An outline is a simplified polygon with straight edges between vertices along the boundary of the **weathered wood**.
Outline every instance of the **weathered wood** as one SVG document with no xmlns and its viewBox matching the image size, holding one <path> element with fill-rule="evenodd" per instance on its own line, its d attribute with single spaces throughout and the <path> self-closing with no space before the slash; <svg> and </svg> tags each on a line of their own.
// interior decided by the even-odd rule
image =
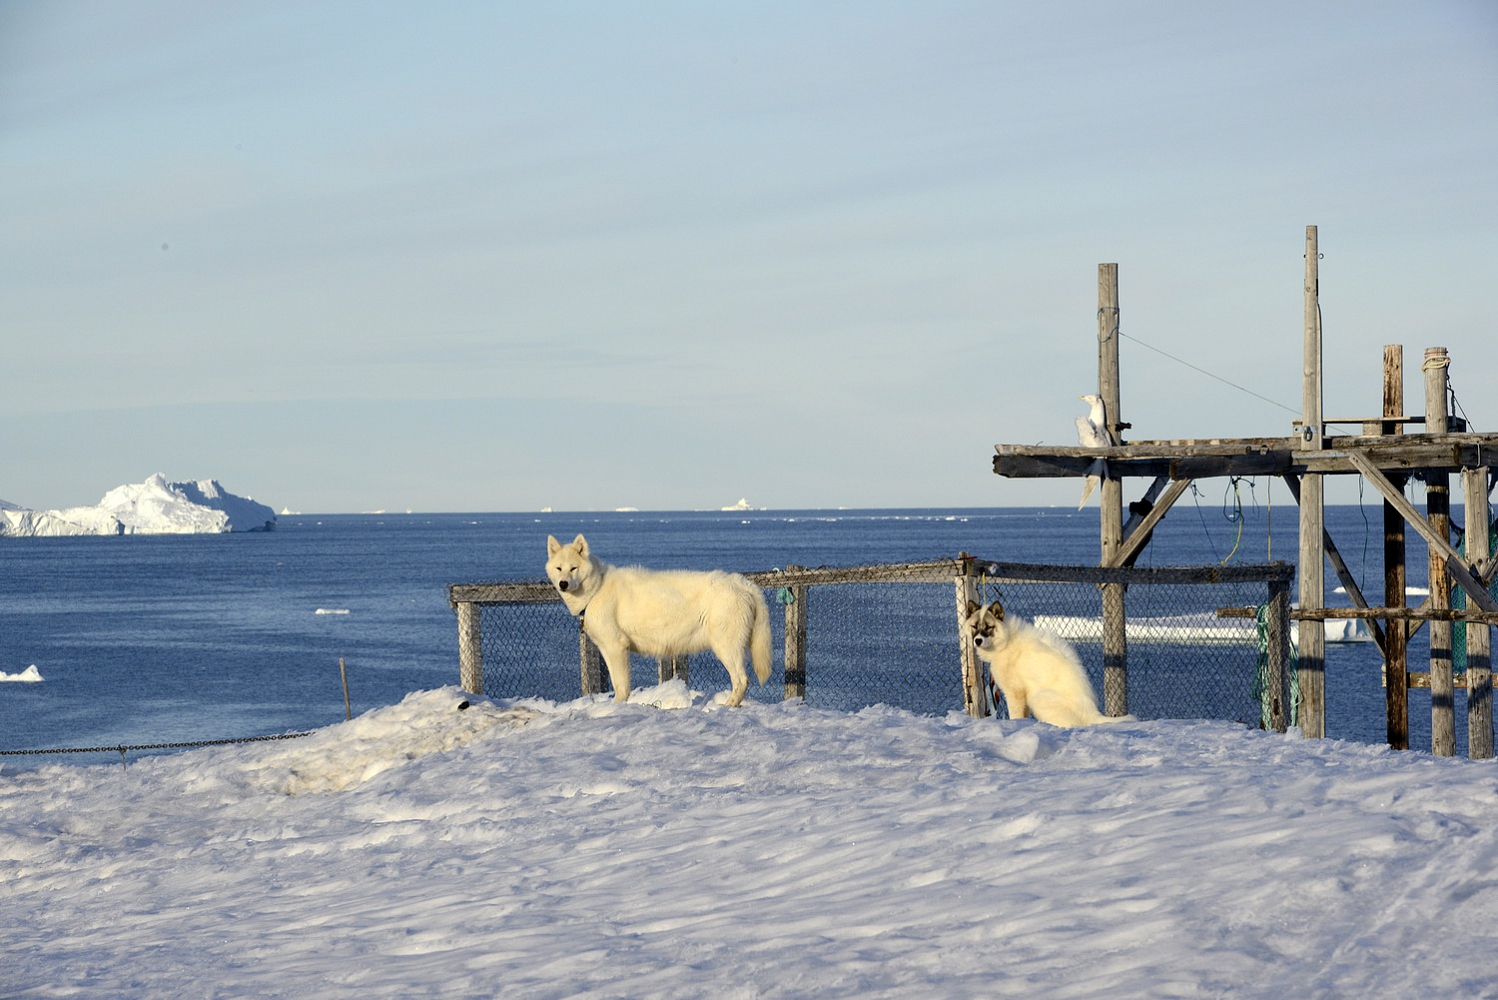
<svg viewBox="0 0 1498 1000">
<path fill-rule="evenodd" d="M 1386 696 L 1386 721 L 1388 744 L 1394 749 L 1408 749 L 1408 673 L 1407 652 L 1410 630 L 1407 622 L 1385 617 L 1384 665 Z M 1403 609 L 1407 602 L 1405 521 L 1402 514 L 1386 497 L 1383 501 L 1385 605 Z M 1395 344 L 1384 347 L 1381 433 L 1392 436 L 1402 435 L 1403 424 L 1393 417 L 1404 412 L 1403 373 L 1403 346 Z M 1397 484 L 1401 494 L 1404 481 L 1401 477 Z"/>
<path fill-rule="evenodd" d="M 1467 664 L 1465 677 L 1467 693 L 1469 758 L 1486 759 L 1494 756 L 1494 737 L 1492 703 L 1491 642 L 1491 626 L 1487 623 L 1469 623 L 1466 628 Z M 1488 498 L 1488 468 L 1476 468 L 1462 471 L 1465 511 L 1465 552 L 1470 562 L 1485 557 L 1491 547 L 1491 514 Z"/>
<path fill-rule="evenodd" d="M 1445 568 L 1466 591 L 1470 600 L 1483 610 L 1498 611 L 1498 607 L 1481 582 L 1482 572 L 1475 574 L 1446 538 L 1442 538 L 1393 484 L 1376 468 L 1356 453 L 1350 453 L 1350 458 L 1364 476 L 1403 517 L 1406 523 L 1417 530 L 1431 547 L 1439 550 L 1445 561 Z"/>
<path fill-rule="evenodd" d="M 956 613 L 962 688 L 966 713 L 973 717 L 983 717 L 988 715 L 982 667 L 973 644 L 964 625 L 969 603 L 978 603 L 982 600 L 977 578 L 971 571 L 972 561 L 965 561 L 968 572 L 955 578 Z"/>
<path fill-rule="evenodd" d="M 483 694 L 483 670 L 481 624 L 479 607 L 473 603 L 463 602 L 456 605 L 457 615 L 459 648 L 460 686 L 467 693 L 479 695 Z"/>
<path fill-rule="evenodd" d="M 1099 393 L 1103 398 L 1110 430 L 1115 441 L 1122 442 L 1119 403 L 1118 327 L 1119 319 L 1117 264 L 1101 264 L 1099 268 L 1098 303 L 1099 370 Z M 1104 657 L 1103 696 L 1105 715 L 1127 714 L 1127 655 L 1125 589 L 1120 583 L 1102 584 L 1103 653 Z M 1115 566 L 1122 562 L 1122 480 L 1110 472 L 1101 483 L 1100 523 L 1101 566 Z"/>
<path fill-rule="evenodd" d="M 1303 450 L 1317 451 L 1323 448 L 1322 361 L 1322 337 L 1319 301 L 1319 255 L 1317 226 L 1306 226 L 1303 308 L 1303 371 L 1301 437 L 1299 447 Z M 1303 589 L 1307 578 L 1302 572 L 1301 579 Z"/>
<path fill-rule="evenodd" d="M 821 585 L 843 583 L 884 582 L 915 583 L 949 583 L 954 576 L 962 572 L 960 559 L 942 559 L 938 560 L 900 564 L 855 567 L 787 568 L 780 570 L 743 573 L 750 581 L 766 589 L 800 585 Z"/>
<path fill-rule="evenodd" d="M 1139 553 L 1155 527 L 1190 485 L 1192 480 L 1185 479 L 1172 482 L 1163 495 L 1125 536 L 1111 557 L 1105 558 L 1104 565 L 1112 567 L 1130 565 Z"/>
<path fill-rule="evenodd" d="M 809 617 L 808 603 L 810 588 L 802 583 L 785 588 L 791 600 L 785 604 L 784 677 L 784 700 L 805 699 L 807 691 L 807 628 Z M 793 570 L 801 567 L 787 567 Z"/>
<path fill-rule="evenodd" d="M 1124 584 L 1101 584 L 1103 649 L 1103 713 L 1109 716 L 1121 716 L 1128 713 L 1128 682 L 1126 617 Z"/>
<path fill-rule="evenodd" d="M 1398 621 L 1439 621 L 1450 622 L 1461 621 L 1485 623 L 1489 625 L 1498 625 L 1498 614 L 1470 608 L 1462 609 L 1451 608 L 1437 609 L 1422 605 L 1417 608 L 1392 606 L 1357 608 L 1294 608 L 1290 613 L 1290 618 L 1298 620 L 1315 620 L 1380 619 Z M 1253 617 L 1249 614 L 1243 617 Z"/>
<path fill-rule="evenodd" d="M 1003 582 L 1051 582 L 1141 584 L 1211 584 L 1293 579 L 1296 567 L 1284 562 L 1256 565 L 1245 564 L 1177 567 L 1110 567 L 1046 565 L 976 560 L 973 570 L 985 579 Z"/>
<path fill-rule="evenodd" d="M 1302 479 L 1299 509 L 1300 539 L 1298 567 L 1299 603 L 1301 607 L 1319 607 L 1324 605 L 1324 558 L 1323 481 L 1321 475 L 1309 474 Z M 1301 630 L 1298 651 L 1298 677 L 1300 700 L 1296 715 L 1302 734 L 1308 738 L 1324 737 L 1324 659 L 1325 635 L 1322 629 Z"/>
<path fill-rule="evenodd" d="M 1269 586 L 1266 613 L 1266 657 L 1267 673 L 1266 684 L 1270 697 L 1270 722 L 1274 731 L 1282 733 L 1288 731 L 1289 715 L 1288 667 L 1290 660 L 1289 590 L 1288 581 L 1270 581 Z"/>
<path fill-rule="evenodd" d="M 1427 672 L 1410 672 L 1406 674 L 1408 688 L 1415 689 L 1429 689 L 1433 688 L 1432 674 Z M 1468 686 L 1466 676 L 1453 677 L 1452 685 L 1454 689 L 1464 689 Z"/>
<path fill-rule="evenodd" d="M 1368 604 L 1355 577 L 1351 573 L 1327 529 L 1323 526 L 1323 548 L 1326 556 L 1355 606 L 1367 608 Z M 1370 620 L 1370 628 L 1374 641 L 1382 653 L 1385 647 L 1385 635 L 1377 620 Z M 1288 476 L 1284 479 L 1298 505 L 1300 498 L 1300 482 L 1297 477 Z"/>
<path fill-rule="evenodd" d="M 1433 618 L 1429 626 L 1432 754 L 1436 756 L 1455 756 L 1455 715 L 1452 652 L 1453 629 L 1450 622 Z M 1440 435 L 1447 431 L 1447 377 L 1448 355 L 1444 347 L 1426 349 L 1422 368 L 1425 378 L 1426 430 Z M 1443 472 L 1427 472 L 1426 477 L 1426 519 L 1433 536 L 1450 541 L 1449 476 Z M 1430 604 L 1433 611 L 1451 607 L 1451 577 L 1447 568 L 1447 555 L 1433 547 L 1429 551 L 1429 574 Z"/>
<path fill-rule="evenodd" d="M 661 684 L 674 679 L 680 679 L 683 684 L 690 685 L 689 654 L 677 654 L 673 656 L 658 657 L 658 679 Z"/>
<path fill-rule="evenodd" d="M 461 603 L 486 604 L 534 604 L 561 603 L 560 595 L 549 582 L 525 582 L 519 583 L 456 584 L 448 587 L 450 605 L 455 608 Z"/>
<path fill-rule="evenodd" d="M 580 689 L 583 696 L 603 693 L 605 689 L 604 684 L 604 664 L 601 652 L 581 629 L 579 629 L 580 675 Z"/>
<path fill-rule="evenodd" d="M 1306 474 L 1347 475 L 1356 473 L 1347 456 L 1356 451 L 1374 466 L 1390 473 L 1422 474 L 1428 470 L 1458 472 L 1461 468 L 1491 465 L 1498 454 L 1498 434 L 1401 435 L 1397 438 L 1360 435 L 1328 438 L 1322 451 L 1296 451 L 1296 438 L 1152 442 L 1142 441 L 1106 448 L 1084 448 L 1079 446 L 995 445 L 994 473 L 1012 478 L 1083 478 L 1095 460 L 1105 458 L 1113 477 L 1207 478 L 1229 476 Z"/>
<path fill-rule="evenodd" d="M 1306 227 L 1301 440 L 1297 448 L 1304 452 L 1319 452 L 1323 449 L 1322 404 L 1322 353 L 1319 299 L 1319 256 L 1316 226 Z M 1323 481 L 1320 474 L 1308 472 L 1302 477 L 1299 501 L 1299 603 L 1303 608 L 1324 606 L 1324 531 Z M 1299 703 L 1296 715 L 1302 734 L 1309 739 L 1324 736 L 1324 629 L 1301 630 L 1298 654 Z"/>
</svg>

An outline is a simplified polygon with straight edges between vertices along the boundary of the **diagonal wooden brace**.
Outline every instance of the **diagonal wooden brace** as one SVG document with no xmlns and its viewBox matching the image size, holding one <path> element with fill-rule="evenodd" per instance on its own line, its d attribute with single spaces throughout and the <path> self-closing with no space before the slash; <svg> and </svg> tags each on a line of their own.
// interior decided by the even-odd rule
<svg viewBox="0 0 1498 1000">
<path fill-rule="evenodd" d="M 1405 497 L 1402 491 L 1396 488 L 1368 458 L 1355 451 L 1344 452 L 1351 463 L 1400 513 L 1405 519 L 1427 542 L 1430 546 L 1444 557 L 1447 570 L 1466 593 L 1473 604 L 1485 611 L 1498 613 L 1498 606 L 1467 563 L 1449 542 L 1440 536 Z"/>
</svg>

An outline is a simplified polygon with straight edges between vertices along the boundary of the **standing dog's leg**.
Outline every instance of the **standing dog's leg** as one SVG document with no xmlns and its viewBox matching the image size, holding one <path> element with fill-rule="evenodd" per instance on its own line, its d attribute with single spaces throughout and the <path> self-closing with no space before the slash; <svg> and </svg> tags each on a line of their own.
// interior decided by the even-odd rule
<svg viewBox="0 0 1498 1000">
<path fill-rule="evenodd" d="M 630 661 L 628 646 L 609 644 L 600 646 L 600 651 L 604 659 L 614 691 L 614 700 L 621 702 L 627 701 L 631 691 Z"/>
<path fill-rule="evenodd" d="M 724 704 L 731 707 L 740 705 L 747 693 L 748 679 L 745 662 L 745 646 L 741 643 L 718 642 L 712 646 L 713 652 L 724 665 L 731 678 L 732 690 Z"/>
</svg>

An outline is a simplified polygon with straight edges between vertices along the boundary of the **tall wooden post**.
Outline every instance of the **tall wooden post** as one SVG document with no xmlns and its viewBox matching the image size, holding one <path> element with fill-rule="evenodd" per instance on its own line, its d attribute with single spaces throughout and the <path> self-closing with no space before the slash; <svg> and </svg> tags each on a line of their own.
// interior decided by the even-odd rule
<svg viewBox="0 0 1498 1000">
<path fill-rule="evenodd" d="M 464 601 L 456 605 L 459 645 L 460 685 L 463 691 L 477 695 L 483 695 L 483 672 L 481 626 L 478 604 Z"/>
<path fill-rule="evenodd" d="M 1119 328 L 1119 305 L 1117 263 L 1105 263 L 1098 266 L 1098 295 L 1099 395 L 1103 401 L 1110 435 L 1115 442 L 1122 442 L 1122 424 L 1120 411 Z M 1128 713 L 1126 615 L 1124 584 L 1101 584 L 1104 657 L 1104 714 L 1120 716 Z M 1106 475 L 1101 484 L 1100 536 L 1102 565 L 1113 565 L 1122 543 L 1122 481 Z"/>
<path fill-rule="evenodd" d="M 808 606 L 809 587 L 801 584 L 788 588 L 790 600 L 785 604 L 784 637 L 784 700 L 806 699 L 806 681 Z M 801 566 L 788 566 L 787 570 L 800 570 Z"/>
<path fill-rule="evenodd" d="M 1319 256 L 1316 226 L 1306 227 L 1303 363 L 1303 405 L 1300 447 L 1305 450 L 1322 450 L 1324 443 L 1322 420 L 1322 338 L 1319 304 Z M 1299 606 L 1303 608 L 1324 608 L 1324 499 L 1322 475 L 1308 473 L 1302 478 L 1299 511 Z M 1324 695 L 1325 628 L 1323 622 L 1306 620 L 1300 626 L 1298 679 L 1301 700 L 1296 714 L 1304 737 L 1317 738 L 1325 736 Z"/>
<path fill-rule="evenodd" d="M 580 671 L 580 687 L 582 696 L 604 693 L 604 665 L 601 653 L 585 633 L 579 630 Z"/>
<path fill-rule="evenodd" d="M 1491 646 L 1491 625 L 1468 621 L 1466 625 L 1467 657 L 1466 683 L 1468 720 L 1469 757 L 1474 760 L 1494 757 L 1494 739 L 1492 703 Z M 1465 552 L 1468 562 L 1479 564 L 1490 550 L 1490 511 L 1488 499 L 1488 468 L 1463 469 L 1462 475 L 1465 509 Z"/>
<path fill-rule="evenodd" d="M 1439 756 L 1451 756 L 1455 753 L 1454 686 L 1452 658 L 1452 622 L 1432 620 L 1429 625 L 1432 738 L 1432 754 Z M 1427 348 L 1422 368 L 1425 377 L 1426 415 L 1425 431 L 1429 434 L 1445 434 L 1448 430 L 1447 407 L 1447 369 L 1449 358 L 1445 347 Z M 1450 504 L 1449 475 L 1444 472 L 1430 472 L 1426 474 L 1427 492 L 1426 511 L 1428 523 L 1439 538 L 1450 540 Z M 1430 607 L 1434 610 L 1450 609 L 1452 580 L 1447 570 L 1444 554 L 1431 546 L 1429 554 Z"/>
<path fill-rule="evenodd" d="M 1268 585 L 1266 616 L 1266 684 L 1270 698 L 1270 724 L 1275 732 L 1284 733 L 1288 729 L 1287 668 L 1290 658 L 1289 581 L 1273 580 Z"/>
<path fill-rule="evenodd" d="M 689 654 L 677 654 L 670 656 L 663 656 L 658 658 L 658 682 L 664 683 L 673 679 L 680 679 L 684 685 L 690 685 Z"/>
<path fill-rule="evenodd" d="M 1394 749 L 1408 749 L 1408 668 L 1407 663 L 1408 623 L 1402 620 L 1387 620 L 1385 624 L 1385 671 L 1387 734 L 1390 747 Z M 1402 609 L 1406 605 L 1406 563 L 1405 522 L 1399 511 L 1386 499 L 1383 504 L 1384 550 L 1384 606 Z M 1383 389 L 1383 418 L 1401 418 L 1404 414 L 1402 344 L 1384 346 Z M 1380 428 L 1383 435 L 1402 434 L 1402 423 L 1397 419 L 1386 419 Z M 1402 488 L 1404 480 L 1401 476 L 1394 484 Z"/>
<path fill-rule="evenodd" d="M 981 665 L 974 646 L 964 626 L 969 602 L 978 603 L 981 597 L 977 580 L 972 572 L 972 560 L 963 552 L 961 560 L 964 573 L 955 579 L 956 608 L 960 649 L 959 653 L 965 710 L 971 717 L 986 717 L 988 712 Z"/>
</svg>

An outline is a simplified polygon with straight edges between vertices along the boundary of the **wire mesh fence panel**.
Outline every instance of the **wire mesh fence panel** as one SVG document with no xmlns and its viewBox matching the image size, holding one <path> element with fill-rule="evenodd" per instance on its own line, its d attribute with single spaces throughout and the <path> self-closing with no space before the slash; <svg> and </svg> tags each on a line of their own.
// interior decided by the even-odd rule
<svg viewBox="0 0 1498 1000">
<path fill-rule="evenodd" d="M 1131 584 L 1125 591 L 1128 711 L 1138 718 L 1217 718 L 1257 725 L 1262 711 L 1255 685 L 1259 661 L 1259 640 L 1254 620 L 1218 618 L 1216 608 L 1262 605 L 1266 594 L 1263 582 L 1235 582 L 1209 584 Z M 1076 649 L 1095 691 L 1101 695 L 1103 679 L 1101 596 L 1095 583 L 1003 581 L 996 585 L 1005 609 L 1066 640 Z"/>
<path fill-rule="evenodd" d="M 960 645 L 955 616 L 954 584 L 886 583 L 826 584 L 809 588 L 807 640 L 807 703 L 819 707 L 854 710 L 881 703 L 923 714 L 942 714 L 962 707 Z"/>
<path fill-rule="evenodd" d="M 806 620 L 805 675 L 807 704 L 847 711 L 881 703 L 923 714 L 942 714 L 963 708 L 961 652 L 964 641 L 956 616 L 956 578 L 942 579 L 942 563 L 807 570 L 797 586 Z M 1261 638 L 1254 619 L 1218 617 L 1219 607 L 1255 607 L 1265 602 L 1266 581 L 1242 578 L 1185 582 L 1132 582 L 1125 589 L 1128 711 L 1139 718 L 1219 718 L 1256 726 L 1262 718 Z M 479 601 L 484 694 L 500 698 L 536 696 L 566 702 L 582 691 L 578 623 L 558 601 L 532 595 L 521 601 Z M 1007 611 L 1061 637 L 1075 648 L 1097 695 L 1103 694 L 1103 619 L 1101 589 L 1095 579 L 1017 579 L 979 575 L 973 578 L 975 592 L 982 601 L 999 600 Z M 791 588 L 765 587 L 772 631 L 772 673 L 762 686 L 751 676 L 749 698 L 765 703 L 785 698 L 786 601 L 796 600 Z M 688 680 L 693 689 L 713 694 L 730 688 L 729 675 L 711 652 L 691 655 Z M 639 689 L 659 682 L 659 665 L 655 657 L 631 656 L 632 688 Z M 1048 576 L 1098 576 L 1095 567 L 1046 567 Z M 611 689 L 605 669 L 600 690 Z M 495 587 L 545 588 L 530 584 Z"/>
<path fill-rule="evenodd" d="M 549 604 L 482 605 L 480 614 L 483 664 L 483 694 L 492 698 L 538 697 L 559 702 L 579 698 L 581 683 L 578 623 L 559 601 Z"/>
</svg>

